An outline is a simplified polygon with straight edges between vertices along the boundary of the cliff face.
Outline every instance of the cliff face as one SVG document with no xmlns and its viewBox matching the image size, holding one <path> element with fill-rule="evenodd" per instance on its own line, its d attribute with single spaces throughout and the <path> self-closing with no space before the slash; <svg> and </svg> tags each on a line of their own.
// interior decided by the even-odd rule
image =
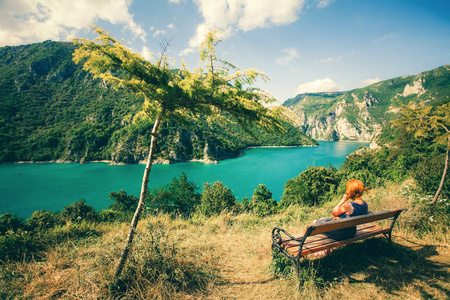
<svg viewBox="0 0 450 300">
<path fill-rule="evenodd" d="M 335 141 L 339 140 L 370 141 L 381 132 L 382 128 L 387 125 L 390 120 L 395 117 L 395 106 L 400 103 L 419 102 L 425 102 L 431 105 L 441 105 L 450 101 L 450 64 L 436 69 L 422 73 L 416 76 L 408 76 L 396 78 L 377 83 L 364 88 L 341 93 L 328 93 L 302 94 L 286 101 L 284 105 L 292 111 L 296 119 L 296 125 L 309 136 L 315 139 Z"/>
</svg>

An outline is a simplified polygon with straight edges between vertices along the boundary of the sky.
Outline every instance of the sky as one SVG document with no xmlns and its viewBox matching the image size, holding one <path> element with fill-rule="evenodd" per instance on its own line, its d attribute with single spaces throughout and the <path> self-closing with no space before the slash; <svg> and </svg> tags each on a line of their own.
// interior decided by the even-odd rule
<svg viewBox="0 0 450 300">
<path fill-rule="evenodd" d="M 271 93 L 280 103 L 301 93 L 345 91 L 366 86 L 376 82 L 401 76 L 414 75 L 450 63 L 450 0 L 69 0 L 0 0 L 0 47 L 20 45 L 39 42 L 46 40 L 67 41 L 74 37 L 93 39 L 91 24 L 109 31 L 117 40 L 123 39 L 126 46 L 152 62 L 160 52 L 160 45 L 170 41 L 167 53 L 173 60 L 172 67 L 179 68 L 183 59 L 190 70 L 199 67 L 199 46 L 205 34 L 212 29 L 222 30 L 224 41 L 217 48 L 218 56 L 244 69 L 256 68 L 270 78 L 268 82 L 258 81 L 256 86 Z"/>
</svg>

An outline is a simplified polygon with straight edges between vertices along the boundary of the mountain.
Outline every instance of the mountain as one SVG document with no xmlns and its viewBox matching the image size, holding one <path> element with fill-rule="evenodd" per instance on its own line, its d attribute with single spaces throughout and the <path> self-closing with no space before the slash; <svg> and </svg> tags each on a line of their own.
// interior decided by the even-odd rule
<svg viewBox="0 0 450 300">
<path fill-rule="evenodd" d="M 82 70 L 81 66 L 72 63 L 72 53 L 76 47 L 71 43 L 46 41 L 41 43 L 13 47 L 7 46 L 0 49 L 0 162 L 31 161 L 81 161 L 107 160 L 117 163 L 134 163 L 145 159 L 150 141 L 151 121 L 137 116 L 143 105 L 143 99 L 123 90 L 117 91 L 105 83 Z M 283 135 L 272 135 L 256 130 L 257 141 L 234 124 L 229 122 L 210 124 L 205 120 L 200 120 L 187 126 L 182 126 L 172 123 L 167 123 L 162 126 L 157 147 L 156 160 L 160 162 L 170 162 L 194 160 L 213 161 L 239 155 L 240 151 L 251 146 L 268 146 L 317 145 L 315 141 L 293 126 L 287 126 L 288 133 Z"/>
<path fill-rule="evenodd" d="M 392 108 L 400 103 L 419 102 L 424 102 L 430 105 L 441 105 L 450 102 L 450 65 L 445 65 L 438 68 L 412 76 L 400 77 L 376 83 L 366 87 L 345 92 L 341 92 L 306 94 L 300 94 L 295 97 L 285 101 L 283 105 L 291 110 L 295 116 L 295 124 L 310 137 L 320 140 L 343 140 L 370 141 L 381 132 L 382 128 L 394 117 L 396 110 Z"/>
</svg>

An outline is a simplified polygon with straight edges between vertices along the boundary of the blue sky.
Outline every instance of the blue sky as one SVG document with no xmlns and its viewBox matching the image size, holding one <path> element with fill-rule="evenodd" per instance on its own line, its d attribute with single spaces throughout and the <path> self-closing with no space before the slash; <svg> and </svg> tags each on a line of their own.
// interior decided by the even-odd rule
<svg viewBox="0 0 450 300">
<path fill-rule="evenodd" d="M 178 68 L 183 58 L 190 69 L 198 67 L 198 46 L 204 33 L 215 28 L 222 30 L 227 41 L 218 47 L 218 55 L 243 69 L 256 68 L 264 72 L 272 79 L 268 82 L 258 82 L 259 87 L 269 92 L 281 102 L 302 92 L 343 91 L 365 86 L 378 81 L 406 75 L 412 75 L 450 63 L 450 0 L 219 0 L 0 0 L 0 46 L 25 44 L 50 40 L 68 40 L 72 37 L 94 38 L 88 24 L 94 24 L 109 31 L 116 38 L 126 40 L 126 45 L 146 58 L 152 60 L 151 53 L 159 53 L 159 43 L 167 39 L 172 39 L 168 54 L 175 59 L 173 66 Z"/>
</svg>

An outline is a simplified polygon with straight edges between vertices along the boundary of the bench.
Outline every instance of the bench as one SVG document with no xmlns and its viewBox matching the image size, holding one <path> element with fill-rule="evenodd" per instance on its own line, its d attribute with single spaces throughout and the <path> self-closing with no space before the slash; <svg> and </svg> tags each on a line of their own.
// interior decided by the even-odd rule
<svg viewBox="0 0 450 300">
<path fill-rule="evenodd" d="M 304 234 L 300 235 L 291 235 L 282 228 L 276 227 L 272 230 L 272 250 L 281 252 L 285 256 L 290 259 L 293 263 L 297 273 L 299 272 L 299 262 L 300 258 L 313 253 L 330 249 L 342 246 L 377 235 L 382 234 L 391 242 L 391 235 L 394 224 L 400 213 L 407 209 L 392 209 L 360 216 L 330 221 L 324 224 L 316 225 L 312 224 L 307 226 Z M 323 233 L 354 226 L 357 226 L 356 236 L 345 240 L 335 240 L 328 237 Z M 373 222 L 387 219 L 391 221 L 390 225 L 383 228 Z"/>
</svg>

